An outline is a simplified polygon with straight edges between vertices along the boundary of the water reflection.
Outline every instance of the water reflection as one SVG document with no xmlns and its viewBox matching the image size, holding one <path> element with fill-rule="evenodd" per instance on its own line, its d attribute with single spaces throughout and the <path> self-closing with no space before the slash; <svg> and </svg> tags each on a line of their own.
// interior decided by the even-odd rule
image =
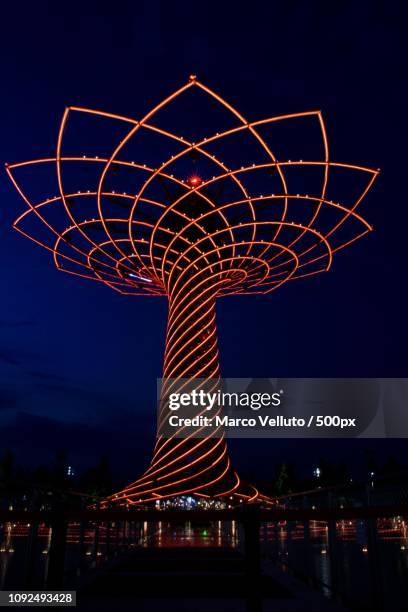
<svg viewBox="0 0 408 612">
<path fill-rule="evenodd" d="M 269 558 L 274 560 L 284 569 L 293 571 L 296 575 L 318 585 L 327 596 L 331 596 L 334 585 L 340 590 L 347 601 L 361 605 L 367 602 L 373 589 L 373 578 L 369 550 L 370 545 L 366 523 L 358 520 L 343 520 L 335 523 L 334 537 L 330 547 L 329 528 L 327 521 L 311 521 L 308 529 L 301 523 L 288 522 L 268 523 L 263 526 L 262 533 L 263 552 Z M 390 610 L 405 612 L 408 599 L 408 556 L 407 523 L 401 516 L 390 519 L 378 519 L 376 523 L 377 529 L 377 560 L 381 586 Z"/>
<path fill-rule="evenodd" d="M 143 545 L 153 547 L 187 547 L 191 546 L 198 547 L 226 547 L 230 546 L 234 547 L 238 547 L 238 531 L 235 521 L 227 522 L 218 521 L 214 522 L 210 522 L 199 525 L 188 522 L 176 523 L 161 522 L 157 523 L 149 523 L 146 529 L 143 533 Z"/>
<path fill-rule="evenodd" d="M 349 600 L 366 604 L 372 584 L 372 576 L 370 568 L 370 543 L 367 538 L 366 523 L 358 520 L 342 520 L 334 524 L 334 538 L 330 539 L 328 523 L 323 521 L 297 522 L 280 521 L 263 524 L 261 530 L 261 543 L 264 557 L 271 559 L 286 571 L 290 570 L 319 588 L 329 597 L 332 592 L 335 566 L 338 582 Z M 171 523 L 160 521 L 153 523 L 118 523 L 88 524 L 70 523 L 67 531 L 66 572 L 67 577 L 77 576 L 79 572 L 102 565 L 112 554 L 138 547 L 229 547 L 240 548 L 243 543 L 241 525 L 233 521 L 214 521 L 197 525 L 189 522 Z M 17 589 L 23 587 L 27 569 L 27 553 L 30 541 L 33 548 L 33 566 L 32 585 L 43 588 L 48 562 L 52 530 L 44 524 L 32 525 L 25 523 L 3 523 L 0 532 L 0 589 Z M 389 519 L 377 519 L 377 547 L 384 593 L 390 609 L 401 612 L 408 598 L 408 525 L 402 516 Z"/>
</svg>

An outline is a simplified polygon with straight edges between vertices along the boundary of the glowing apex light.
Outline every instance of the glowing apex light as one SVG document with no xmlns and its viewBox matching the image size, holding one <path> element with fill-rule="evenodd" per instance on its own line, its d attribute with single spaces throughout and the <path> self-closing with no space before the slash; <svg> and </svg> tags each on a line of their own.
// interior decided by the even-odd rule
<svg viewBox="0 0 408 612">
<path fill-rule="evenodd" d="M 49 251 L 58 270 L 100 283 L 124 295 L 166 296 L 169 304 L 163 378 L 176 389 L 184 379 L 199 378 L 211 385 L 220 375 L 217 341 L 216 300 L 225 295 L 267 294 L 287 283 L 329 271 L 334 255 L 373 229 L 357 211 L 379 171 L 330 160 L 326 128 L 320 111 L 304 111 L 249 122 L 238 110 L 192 75 L 188 82 L 139 119 L 78 107 L 66 108 L 60 127 L 55 156 L 7 165 L 7 172 L 27 207 L 14 223 L 15 229 Z M 210 504 L 232 497 L 231 503 L 273 502 L 250 484 L 243 484 L 230 462 L 225 437 L 185 438 L 165 435 L 162 425 L 167 409 L 163 402 L 152 461 L 144 474 L 107 500 L 124 507 L 188 495 Z M 177 133 L 161 128 L 160 112 L 193 89 L 208 98 L 211 110 L 207 123 L 214 121 L 214 103 L 233 120 L 201 140 L 185 136 L 184 111 L 178 114 L 182 124 Z M 99 155 L 85 155 L 81 145 L 74 154 L 70 140 L 69 155 L 65 153 L 65 133 L 78 118 L 100 123 L 108 135 L 98 134 Z M 35 180 L 34 196 L 20 185 L 20 175 L 29 170 L 49 172 L 49 180 L 43 180 L 44 192 L 39 197 L 40 181 Z M 213 177 L 209 181 L 193 175 L 188 181 L 177 175 L 193 153 L 201 173 Z M 149 163 L 136 157 L 144 151 L 144 137 L 153 135 L 158 147 L 148 147 Z M 340 203 L 337 186 L 345 174 L 354 174 L 343 191 L 348 204 Z M 84 164 L 98 177 L 86 190 Z M 126 132 L 112 144 L 112 120 Z M 45 191 L 57 176 L 59 192 L 56 196 Z M 300 127 L 300 136 L 294 139 L 294 130 Z"/>
<path fill-rule="evenodd" d="M 189 177 L 187 181 L 190 186 L 195 187 L 199 186 L 203 182 L 201 177 L 197 176 L 198 175 L 194 175 L 190 177 Z"/>
</svg>

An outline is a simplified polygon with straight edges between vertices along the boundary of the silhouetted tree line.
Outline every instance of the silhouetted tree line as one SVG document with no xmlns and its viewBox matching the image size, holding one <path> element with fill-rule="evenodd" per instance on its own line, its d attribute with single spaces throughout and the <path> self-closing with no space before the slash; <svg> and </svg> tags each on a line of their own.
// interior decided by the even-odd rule
<svg viewBox="0 0 408 612">
<path fill-rule="evenodd" d="M 17 462 L 12 450 L 6 449 L 0 459 L 0 505 L 4 508 L 51 509 L 57 504 L 62 503 L 74 506 L 80 506 L 87 505 L 109 494 L 115 488 L 108 458 L 104 456 L 94 465 L 78 473 L 69 474 L 68 469 L 69 464 L 66 452 L 61 450 L 57 451 L 53 460 L 49 465 L 41 465 L 33 468 L 21 467 Z"/>
<path fill-rule="evenodd" d="M 313 489 L 319 487 L 330 487 L 344 485 L 353 481 L 351 468 L 343 462 L 332 462 L 322 457 L 317 463 L 316 467 L 318 471 L 306 478 L 301 478 L 297 472 L 295 464 L 291 462 L 285 461 L 277 465 L 272 477 L 272 487 L 270 491 L 273 495 L 280 496 L 286 495 L 298 491 Z M 408 477 L 407 467 L 400 463 L 394 456 L 390 456 L 383 462 L 379 461 L 375 453 L 368 451 L 365 454 L 365 459 L 366 481 L 372 479 L 370 478 L 396 480 L 403 478 L 407 481 Z"/>
<path fill-rule="evenodd" d="M 114 482 L 108 457 L 102 456 L 96 464 L 69 476 L 67 453 L 62 450 L 57 451 L 53 460 L 49 465 L 42 465 L 32 468 L 20 467 L 11 449 L 6 449 L 0 457 L 0 507 L 26 508 L 30 510 L 41 509 L 51 509 L 62 503 L 66 506 L 85 506 L 93 504 L 121 487 L 123 483 Z M 264 489 L 273 495 L 282 496 L 299 491 L 347 484 L 352 481 L 352 474 L 349 466 L 344 463 L 331 462 L 322 457 L 318 462 L 318 475 L 312 474 L 307 478 L 300 478 L 294 463 L 284 460 L 273 469 L 271 481 L 264 483 Z M 407 468 L 391 455 L 384 461 L 379 461 L 375 453 L 367 451 L 365 455 L 367 478 L 384 479 L 408 482 Z"/>
</svg>

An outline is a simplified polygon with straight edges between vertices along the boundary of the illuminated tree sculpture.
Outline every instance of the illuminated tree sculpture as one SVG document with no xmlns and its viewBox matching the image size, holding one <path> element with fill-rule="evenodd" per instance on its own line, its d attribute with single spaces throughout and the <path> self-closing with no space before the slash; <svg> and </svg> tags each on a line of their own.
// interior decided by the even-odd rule
<svg viewBox="0 0 408 612">
<path fill-rule="evenodd" d="M 175 379 L 188 378 L 217 379 L 219 375 L 215 303 L 219 296 L 270 293 L 285 283 L 329 270 L 335 253 L 372 230 L 356 210 L 377 176 L 376 170 L 329 161 L 328 143 L 321 113 L 316 110 L 249 122 L 232 106 L 194 77 L 139 120 L 85 108 L 70 107 L 65 110 L 58 136 L 56 156 L 6 166 L 14 185 L 29 208 L 13 224 L 17 230 L 51 252 L 57 269 L 108 285 L 117 292 L 127 295 L 168 296 L 169 307 L 163 377 Z M 268 501 L 253 486 L 244 486 L 232 468 L 223 436 L 194 439 L 162 436 L 159 428 L 153 459 L 144 475 L 110 499 L 120 504 L 136 504 L 191 493 L 202 497 Z M 35 170 L 38 175 L 30 177 L 25 189 L 23 172 Z M 191 122 L 193 137 L 186 134 Z M 193 96 L 192 111 L 186 106 Z M 42 193 L 40 184 L 52 192 Z M 174 114 L 174 106 L 181 103 L 181 108 Z M 200 107 L 208 104 L 208 114 Z M 171 127 L 181 121 L 181 129 Z"/>
</svg>

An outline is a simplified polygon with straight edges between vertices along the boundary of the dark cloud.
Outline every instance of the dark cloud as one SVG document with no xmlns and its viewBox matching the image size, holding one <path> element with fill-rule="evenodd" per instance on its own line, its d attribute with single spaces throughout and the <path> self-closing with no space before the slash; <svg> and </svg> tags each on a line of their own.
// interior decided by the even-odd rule
<svg viewBox="0 0 408 612">
<path fill-rule="evenodd" d="M 19 396 L 17 392 L 11 389 L 2 389 L 0 392 L 0 411 L 5 411 L 14 409 L 17 405 Z"/>
<path fill-rule="evenodd" d="M 0 328 L 11 328 L 30 327 L 36 325 L 36 321 L 32 320 L 6 320 L 2 319 L 4 320 L 0 320 Z"/>
<path fill-rule="evenodd" d="M 30 371 L 30 370 L 26 373 L 35 379 L 45 380 L 49 380 L 59 382 L 63 382 L 67 381 L 67 378 L 63 376 L 57 374 L 44 371 Z"/>
<path fill-rule="evenodd" d="M 7 348 L 2 348 L 4 349 L 0 349 L 0 364 L 1 362 L 8 365 L 20 366 L 23 363 L 21 359 L 18 355 L 17 351 Z"/>
<path fill-rule="evenodd" d="M 82 401 L 89 401 L 94 402 L 99 405 L 102 403 L 105 404 L 109 404 L 112 398 L 106 392 L 102 392 L 95 390 L 78 386 L 73 386 L 69 384 L 60 384 L 51 381 L 55 380 L 51 377 L 49 382 L 37 382 L 33 385 L 35 388 L 56 393 L 60 393 Z"/>
</svg>

